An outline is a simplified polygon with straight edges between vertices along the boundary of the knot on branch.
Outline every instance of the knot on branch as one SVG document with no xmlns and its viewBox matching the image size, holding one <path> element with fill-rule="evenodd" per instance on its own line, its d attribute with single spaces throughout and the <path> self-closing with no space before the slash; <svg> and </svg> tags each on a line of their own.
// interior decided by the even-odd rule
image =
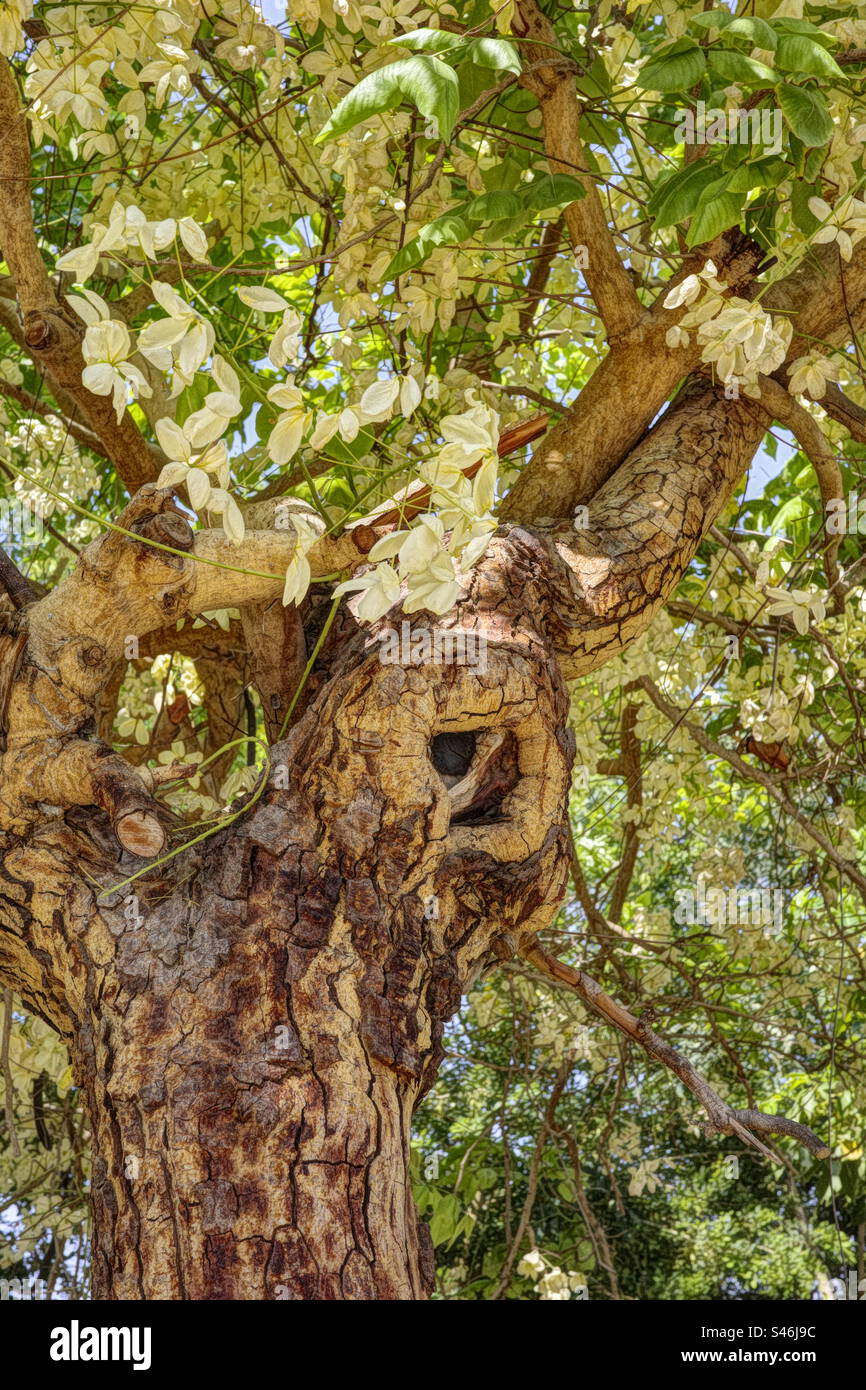
<svg viewBox="0 0 866 1390">
<path fill-rule="evenodd" d="M 62 347 L 79 346 L 83 336 L 82 330 L 67 316 L 59 310 L 47 308 L 39 310 L 30 310 L 25 313 L 23 319 L 23 334 L 26 345 L 31 351 L 44 353 Z"/>
</svg>

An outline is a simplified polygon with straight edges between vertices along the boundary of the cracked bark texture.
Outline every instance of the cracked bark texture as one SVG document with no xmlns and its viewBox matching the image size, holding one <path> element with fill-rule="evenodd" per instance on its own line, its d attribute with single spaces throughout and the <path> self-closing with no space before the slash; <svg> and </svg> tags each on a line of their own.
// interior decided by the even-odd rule
<svg viewBox="0 0 866 1390">
<path fill-rule="evenodd" d="M 169 497 L 149 489 L 122 518 L 126 530 L 172 538 L 181 554 L 164 555 L 125 535 L 103 539 L 82 558 L 79 579 L 5 621 L 13 633 L 6 673 L 13 671 L 3 769 L 0 970 L 28 1006 L 62 1031 L 88 1098 L 93 1132 L 94 1292 L 99 1299 L 421 1299 L 431 1291 L 432 1249 L 412 1205 L 408 1169 L 411 1111 L 437 1074 L 443 1025 L 481 969 L 513 954 L 548 921 L 564 890 L 568 862 L 565 808 L 571 752 L 563 679 L 525 601 L 538 582 L 535 551 L 521 536 L 500 538 L 464 605 L 443 622 L 485 633 L 487 667 L 383 665 L 376 635 L 358 632 L 343 644 L 329 679 L 285 742 L 272 747 L 272 784 L 239 823 L 113 892 L 142 861 L 123 849 L 123 816 L 135 812 L 158 823 L 159 806 L 134 770 L 87 734 L 103 680 L 113 678 L 117 633 L 154 626 L 169 599 L 178 608 L 192 589 L 183 531 Z M 453 815 L 448 786 L 434 765 L 437 734 L 476 731 L 479 739 L 499 730 L 515 747 L 514 772 L 485 809 Z M 117 603 L 126 579 L 144 568 L 149 580 L 145 605 Z M 72 602 L 81 581 L 91 595 L 82 632 Z M 100 573 L 115 605 L 102 613 L 91 592 Z M 29 796 L 37 781 L 48 801 Z"/>
<path fill-rule="evenodd" d="M 232 825 L 118 888 L 166 847 L 164 819 L 152 773 L 124 761 L 94 732 L 128 634 L 152 644 L 177 620 L 232 602 L 244 609 L 254 667 L 281 707 L 277 664 L 267 664 L 266 604 L 272 604 L 294 545 L 294 530 L 252 530 L 243 545 L 244 576 L 223 568 L 237 560 L 221 531 L 191 532 L 169 491 L 146 485 L 55 591 L 20 595 L 3 609 L 0 667 L 5 749 L 0 767 L 0 979 L 64 1035 L 89 1105 L 93 1135 L 94 1292 L 97 1299 L 422 1299 L 431 1292 L 432 1248 L 412 1204 L 408 1168 L 411 1113 L 437 1076 L 443 1027 L 480 971 L 527 949 L 562 901 L 570 862 L 566 807 L 572 751 L 564 677 L 595 669 L 643 631 L 679 579 L 761 440 L 766 414 L 697 380 L 592 498 L 591 527 L 502 525 L 452 613 L 440 620 L 416 614 L 409 629 L 472 632 L 486 641 L 486 664 L 384 663 L 379 638 L 399 609 L 370 631 L 345 619 L 289 739 L 272 747 L 271 778 L 259 801 Z M 469 738 L 468 768 L 450 776 L 437 751 L 442 734 Z M 321 540 L 313 561 L 330 569 L 360 542 Z"/>
<path fill-rule="evenodd" d="M 0 237 L 19 303 L 0 293 L 0 318 L 44 367 L 65 413 L 85 419 L 134 496 L 116 524 L 82 554 L 73 572 L 44 596 L 0 563 L 0 981 L 64 1036 L 90 1109 L 93 1137 L 94 1297 L 134 1299 L 424 1299 L 432 1288 L 433 1250 L 411 1202 L 408 1140 L 413 1109 L 436 1079 L 443 1027 L 480 971 L 531 947 L 562 901 L 571 859 L 566 810 L 572 749 L 564 680 L 593 671 L 640 636 L 676 586 L 751 460 L 769 422 L 766 405 L 727 399 L 698 374 L 697 345 L 669 351 L 663 339 L 682 312 L 639 304 L 617 256 L 591 172 L 584 169 L 571 69 L 552 50 L 549 25 L 531 0 L 519 0 L 514 20 L 525 47 L 540 56 L 526 82 L 538 100 L 550 161 L 581 176 L 586 195 L 563 214 L 572 242 L 590 242 L 589 279 L 611 350 L 505 498 L 501 525 L 454 611 L 439 621 L 418 613 L 410 631 L 468 630 L 486 639 L 486 664 L 384 663 L 378 638 L 400 609 L 363 632 L 343 608 L 300 701 L 288 739 L 271 747 L 271 777 L 260 798 L 225 829 L 157 864 L 169 845 L 157 776 L 112 751 L 108 715 L 129 635 L 140 638 L 142 653 L 182 650 L 196 660 L 228 732 L 236 724 L 245 681 L 257 684 L 271 740 L 278 735 L 329 600 L 324 583 L 314 587 L 302 618 L 278 604 L 296 533 L 273 499 L 250 505 L 239 550 L 218 529 L 192 532 L 169 492 L 149 483 L 160 461 L 126 414 L 118 425 L 107 403 L 81 388 L 81 328 L 61 306 L 29 224 L 27 134 L 14 81 L 0 62 L 0 112 L 13 158 L 0 207 Z M 845 264 L 825 245 L 764 295 L 765 308 L 795 316 L 791 360 L 814 341 L 843 342 L 866 325 L 866 253 Z M 315 575 L 357 570 L 387 522 L 383 513 L 335 538 L 298 502 L 320 537 L 308 556 Z M 759 249 L 734 230 L 686 258 L 665 290 L 711 256 L 732 292 L 754 294 Z M 230 635 L 190 629 L 196 614 L 231 607 L 243 614 Z M 442 736 L 468 749 L 466 768 L 442 762 Z M 575 524 L 575 506 L 589 503 L 589 527 Z M 651 424 L 682 380 L 687 383 L 657 423 Z"/>
</svg>

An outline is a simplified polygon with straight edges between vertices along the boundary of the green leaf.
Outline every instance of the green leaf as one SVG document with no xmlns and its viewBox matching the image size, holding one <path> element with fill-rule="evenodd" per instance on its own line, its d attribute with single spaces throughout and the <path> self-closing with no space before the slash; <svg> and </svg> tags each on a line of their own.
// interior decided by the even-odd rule
<svg viewBox="0 0 866 1390">
<path fill-rule="evenodd" d="M 786 501 L 775 514 L 773 525 L 782 531 L 788 523 L 798 520 L 810 514 L 812 509 L 806 499 L 801 496 L 797 496 Z"/>
<path fill-rule="evenodd" d="M 810 183 L 804 180 L 798 179 L 792 183 L 791 199 L 793 220 L 798 228 L 806 235 L 810 237 L 821 225 L 819 219 L 814 216 L 808 205 L 809 199 L 820 195 L 820 185 L 816 183 Z"/>
<path fill-rule="evenodd" d="M 418 51 L 436 54 L 460 47 L 466 42 L 465 36 L 445 30 L 426 28 L 420 28 L 388 41 L 389 46 L 408 48 Z"/>
<path fill-rule="evenodd" d="M 701 244 L 710 240 L 726 229 L 739 224 L 744 195 L 727 192 L 720 193 L 714 192 L 712 199 L 704 206 L 700 207 L 691 222 L 687 237 L 687 243 L 689 247 Z"/>
<path fill-rule="evenodd" d="M 528 184 L 523 185 L 521 192 L 524 207 L 533 211 L 539 211 L 566 206 L 585 197 L 585 190 L 581 182 L 575 177 L 565 174 L 554 174 L 538 177 Z"/>
<path fill-rule="evenodd" d="M 679 39 L 650 58 L 638 75 L 636 85 L 641 88 L 666 93 L 684 92 L 693 87 L 703 75 L 706 67 L 705 51 L 689 39 Z"/>
<path fill-rule="evenodd" d="M 833 77 L 842 79 L 846 76 L 833 58 L 822 45 L 810 37 L 795 35 L 786 35 L 780 38 L 776 54 L 776 63 L 781 70 L 811 76 Z"/>
<path fill-rule="evenodd" d="M 746 193 L 757 187 L 775 187 L 790 176 L 791 170 L 782 158 L 770 157 L 742 165 L 734 172 L 728 185 L 728 191 L 732 193 Z"/>
<path fill-rule="evenodd" d="M 834 127 L 825 99 L 820 91 L 811 87 L 802 87 L 788 83 L 779 83 L 775 89 L 777 98 L 787 124 L 804 145 L 811 147 L 825 144 L 831 139 Z"/>
<path fill-rule="evenodd" d="M 469 57 L 477 66 L 495 71 L 505 71 L 520 75 L 521 63 L 516 49 L 512 44 L 503 39 L 483 37 L 473 41 L 469 48 Z"/>
<path fill-rule="evenodd" d="M 425 119 L 437 123 L 440 137 L 446 141 L 450 138 L 458 113 L 458 79 L 453 69 L 436 57 L 421 55 L 390 64 L 366 76 L 339 103 L 326 124 L 316 137 L 314 143 L 320 144 L 338 137 L 373 115 L 395 109 L 405 100 L 414 104 Z"/>
<path fill-rule="evenodd" d="M 430 1237 L 434 1247 L 444 1243 L 454 1234 L 460 1217 L 460 1207 L 457 1199 L 452 1195 L 441 1198 L 437 1204 L 435 1213 L 430 1223 Z"/>
<path fill-rule="evenodd" d="M 649 200 L 648 210 L 655 220 L 655 225 L 661 228 L 680 222 L 694 211 L 705 188 L 718 177 L 718 167 L 711 162 L 701 161 L 678 171 L 660 187 L 655 189 Z"/>
<path fill-rule="evenodd" d="M 777 80 L 777 76 L 770 67 L 734 50 L 713 48 L 708 51 L 709 66 L 712 71 L 719 74 L 728 83 L 760 84 L 772 83 Z"/>
<path fill-rule="evenodd" d="M 806 35 L 815 42 L 828 49 L 838 47 L 840 41 L 808 21 L 784 17 L 773 20 L 773 28 L 781 35 L 787 34 Z"/>
<path fill-rule="evenodd" d="M 492 190 L 473 199 L 465 205 L 465 217 L 471 226 L 476 226 L 486 222 L 519 216 L 522 209 L 522 200 L 519 192 L 511 192 L 500 190 Z"/>
<path fill-rule="evenodd" d="M 481 169 L 482 180 L 486 188 L 490 191 L 502 190 L 507 192 L 513 190 L 519 182 L 522 170 L 519 163 L 509 157 L 487 169 Z"/>
<path fill-rule="evenodd" d="M 707 29 L 714 28 L 722 30 L 726 28 L 731 24 L 733 17 L 728 9 L 718 8 L 692 16 L 689 20 L 689 27 L 696 27 L 700 29 Z"/>
<path fill-rule="evenodd" d="M 465 215 L 469 205 L 465 203 L 454 208 L 422 227 L 417 234 L 398 251 L 384 272 L 384 279 L 389 280 L 423 263 L 437 247 L 444 244 L 459 245 L 470 236 L 471 226 Z"/>
<path fill-rule="evenodd" d="M 601 56 L 597 56 L 588 71 L 578 74 L 575 80 L 575 84 L 579 92 L 594 101 L 609 95 L 612 89 L 612 82 L 606 66 Z"/>
<path fill-rule="evenodd" d="M 475 103 L 483 94 L 491 93 L 492 82 L 490 70 L 482 67 L 465 57 L 458 64 L 456 68 L 459 86 L 459 110 L 464 110 Z M 455 56 L 451 56 L 452 63 L 456 61 Z"/>
<path fill-rule="evenodd" d="M 817 181 L 821 171 L 827 152 L 826 148 L 821 146 L 811 148 L 803 163 L 803 178 L 807 181 Z"/>
<path fill-rule="evenodd" d="M 765 20 L 755 17 L 745 17 L 733 18 L 726 28 L 726 33 L 744 37 L 755 47 L 766 50 L 775 50 L 777 42 L 777 37 L 773 29 Z"/>
</svg>

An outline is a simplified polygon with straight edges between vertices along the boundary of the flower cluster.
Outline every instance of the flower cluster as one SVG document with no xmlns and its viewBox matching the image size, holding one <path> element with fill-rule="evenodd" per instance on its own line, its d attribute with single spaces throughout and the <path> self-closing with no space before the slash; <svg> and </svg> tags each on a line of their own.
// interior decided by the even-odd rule
<svg viewBox="0 0 866 1390">
<path fill-rule="evenodd" d="M 272 339 L 268 352 L 268 357 L 275 368 L 279 369 L 297 358 L 301 346 L 300 317 L 280 294 L 270 288 L 262 286 L 240 287 L 237 293 L 242 302 L 254 310 L 263 314 L 282 313 L 281 325 Z"/>
<path fill-rule="evenodd" d="M 213 350 L 215 339 L 213 327 L 194 307 L 190 305 L 169 285 L 160 281 L 154 281 L 151 286 L 153 297 L 168 317 L 148 323 L 139 334 L 138 347 L 143 356 L 161 371 L 173 373 L 172 395 L 176 396 L 193 378 Z"/>
<path fill-rule="evenodd" d="M 492 511 L 497 475 L 498 416 L 485 405 L 474 404 L 465 414 L 445 417 L 439 426 L 445 443 L 434 458 L 422 465 L 420 475 L 431 488 L 430 508 L 410 528 L 382 537 L 370 551 L 371 568 L 362 575 L 344 582 L 334 593 L 359 592 L 363 595 L 356 608 L 363 621 L 376 621 L 404 594 L 402 608 L 408 614 L 424 609 L 440 615 L 451 609 L 460 592 L 462 578 L 482 556 L 497 524 Z M 480 466 L 474 478 L 466 477 L 466 471 L 480 460 Z"/>
<path fill-rule="evenodd" d="M 169 418 L 158 420 L 155 427 L 158 439 L 169 461 L 161 471 L 157 484 L 162 487 L 186 486 L 191 506 L 197 511 L 206 510 L 221 516 L 223 529 L 234 544 L 242 542 L 245 532 L 243 517 L 236 502 L 229 494 L 229 460 L 225 443 L 221 440 L 230 420 L 241 411 L 239 379 L 233 369 L 220 355 L 214 355 L 212 370 L 218 389 L 208 394 L 201 408 L 191 414 L 181 426 Z"/>
<path fill-rule="evenodd" d="M 693 306 L 666 334 L 666 344 L 673 349 L 689 344 L 689 329 L 697 329 L 696 336 L 702 346 L 701 361 L 715 365 L 719 379 L 726 384 L 737 383 L 753 394 L 758 392 L 758 374 L 771 374 L 784 362 L 793 332 L 791 324 L 783 318 L 773 318 L 757 302 L 726 294 L 725 287 L 718 280 L 715 264 L 709 260 L 700 272 L 686 277 L 668 293 L 663 302 L 665 308 L 672 310 L 685 306 Z"/>
<path fill-rule="evenodd" d="M 789 617 L 798 633 L 803 636 L 808 632 L 810 621 L 820 622 L 826 615 L 825 596 L 817 590 L 786 589 L 765 585 L 764 592 L 772 601 L 768 611 L 768 616 L 778 616 Z"/>
<path fill-rule="evenodd" d="M 22 45 L 22 26 L 24 21 L 31 18 L 33 13 L 33 0 L 5 0 L 0 6 L 0 53 L 10 59 Z"/>
<path fill-rule="evenodd" d="M 149 260 L 155 259 L 158 252 L 164 250 L 179 238 L 186 251 L 196 261 L 206 260 L 208 253 L 208 242 L 202 227 L 192 217 L 170 218 L 151 220 L 136 206 L 125 207 L 114 203 L 108 224 L 94 222 L 90 229 L 90 240 L 60 256 L 57 261 L 57 268 L 73 274 L 77 284 L 82 284 L 93 275 L 100 258 L 113 252 L 133 249 Z"/>
<path fill-rule="evenodd" d="M 866 203 L 851 195 L 842 198 L 833 209 L 821 197 L 811 197 L 808 203 L 809 209 L 815 218 L 822 224 L 812 236 L 813 243 L 820 244 L 836 243 L 843 260 L 850 262 L 854 247 L 866 234 Z"/>
<path fill-rule="evenodd" d="M 840 380 L 841 367 L 827 358 L 819 351 L 814 350 L 798 358 L 787 368 L 790 379 L 788 391 L 793 395 L 807 394 L 814 400 L 820 400 L 825 394 L 828 382 Z"/>
<path fill-rule="evenodd" d="M 791 693 L 787 694 L 780 689 L 768 686 L 755 690 L 753 694 L 743 699 L 740 705 L 740 720 L 758 739 L 770 742 L 797 742 L 802 732 L 808 734 L 811 725 L 801 710 L 810 704 L 814 698 L 814 688 L 809 680 L 802 680 L 797 682 Z"/>
<path fill-rule="evenodd" d="M 565 1272 L 557 1265 L 552 1265 L 537 1249 L 533 1249 L 518 1262 L 517 1274 L 535 1280 L 535 1290 L 542 1301 L 566 1301 L 571 1299 L 573 1294 L 586 1288 L 586 1280 L 584 1274 L 574 1271 Z"/>
<path fill-rule="evenodd" d="M 111 318 L 109 306 L 104 299 L 93 291 L 85 290 L 81 296 L 68 296 L 67 300 L 87 326 L 82 344 L 82 352 L 86 365 L 82 373 L 82 383 L 94 394 L 112 397 L 117 419 L 120 423 L 128 401 L 151 396 L 151 389 L 140 369 L 129 360 L 133 352 L 131 335 L 125 324 Z"/>
</svg>

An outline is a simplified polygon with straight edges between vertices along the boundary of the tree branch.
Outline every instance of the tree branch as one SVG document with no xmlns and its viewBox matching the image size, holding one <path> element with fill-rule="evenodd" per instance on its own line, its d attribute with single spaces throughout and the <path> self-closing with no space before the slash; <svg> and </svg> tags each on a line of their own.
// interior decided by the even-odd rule
<svg viewBox="0 0 866 1390">
<path fill-rule="evenodd" d="M 0 588 L 8 597 L 14 608 L 19 610 L 41 596 L 41 591 L 27 578 L 20 571 L 4 550 L 0 547 Z"/>
<path fill-rule="evenodd" d="M 845 498 L 844 484 L 840 467 L 830 444 L 814 417 L 778 382 L 762 374 L 759 379 L 761 392 L 761 405 L 766 408 L 769 416 L 791 432 L 814 469 L 826 515 L 827 502 Z M 837 604 L 844 606 L 844 596 L 838 588 L 841 578 L 836 558 L 842 539 L 841 535 L 828 537 L 823 551 L 825 574 Z"/>
<path fill-rule="evenodd" d="M 692 334 L 690 344 L 672 349 L 665 342 L 667 332 L 688 310 L 687 305 L 673 311 L 662 308 L 662 299 L 685 275 L 700 270 L 711 255 L 716 264 L 719 280 L 736 293 L 752 282 L 763 252 L 739 233 L 729 238 L 721 237 L 687 258 L 680 271 L 665 286 L 655 304 L 628 333 L 620 338 L 598 365 L 568 412 L 549 432 L 505 499 L 499 513 L 504 520 L 532 523 L 545 518 L 559 519 L 572 516 L 576 507 L 592 498 L 635 446 L 683 379 L 699 365 L 701 348 Z"/>
<path fill-rule="evenodd" d="M 754 1110 L 733 1110 L 716 1092 L 685 1057 L 653 1031 L 643 1020 L 636 1018 L 623 1006 L 605 994 L 597 982 L 585 973 L 555 958 L 535 942 L 523 949 L 523 956 L 547 977 L 567 986 L 619 1031 L 637 1043 L 652 1057 L 667 1066 L 697 1098 L 709 1117 L 701 1126 L 708 1137 L 716 1134 L 735 1135 L 776 1163 L 782 1161 L 755 1136 L 781 1134 L 793 1138 L 820 1159 L 829 1157 L 831 1149 L 805 1126 L 781 1116 L 768 1115 Z"/>
<path fill-rule="evenodd" d="M 683 728 L 698 745 L 713 756 L 726 762 L 745 780 L 758 783 L 765 788 L 786 814 L 796 821 L 819 848 L 824 852 L 840 873 L 849 879 L 858 889 L 862 898 L 866 903 L 866 879 L 854 863 L 843 858 L 822 832 L 814 827 L 809 819 L 789 798 L 787 794 L 770 775 L 747 763 L 735 752 L 728 749 L 687 718 L 684 712 L 665 698 L 650 678 L 642 675 L 634 684 L 644 690 L 658 710 L 677 728 Z"/>
<path fill-rule="evenodd" d="M 684 390 L 648 436 L 597 493 L 590 507 L 591 526 L 581 527 L 567 523 L 533 528 L 540 544 L 547 548 L 546 563 L 539 555 L 538 566 L 547 583 L 546 631 L 568 679 L 595 669 L 631 643 L 646 628 L 687 569 L 701 541 L 737 485 L 765 431 L 766 416 L 749 400 L 727 401 L 719 389 L 697 379 Z"/>
<path fill-rule="evenodd" d="M 118 424 L 111 399 L 92 394 L 80 381 L 85 364 L 81 349 L 82 327 L 69 310 L 60 303 L 42 257 L 34 231 L 30 191 L 32 175 L 28 131 L 11 65 L 0 57 L 0 245 L 15 282 L 23 323 L 23 344 L 35 362 L 43 366 L 51 379 L 74 400 L 103 444 L 118 473 L 131 492 L 156 477 L 160 467 L 157 453 L 149 446 L 127 411 Z"/>
<path fill-rule="evenodd" d="M 820 403 L 827 414 L 847 428 L 852 438 L 859 443 L 866 444 L 866 410 L 847 397 L 835 383 L 828 383 L 824 395 Z"/>
<path fill-rule="evenodd" d="M 580 137 L 580 110 L 574 80 L 576 64 L 561 54 L 553 27 L 533 0 L 519 0 L 512 23 L 514 31 L 522 40 L 521 47 L 528 65 L 519 82 L 537 98 L 542 117 L 545 150 L 552 172 L 576 175 L 585 190 L 584 198 L 567 206 L 564 217 L 573 246 L 587 247 L 586 281 L 612 344 L 637 323 L 644 313 L 631 279 L 616 249 L 594 179 L 588 168 Z"/>
<path fill-rule="evenodd" d="M 541 519 L 571 517 L 577 505 L 588 502 L 638 443 L 679 382 L 700 364 L 700 347 L 693 335 L 690 345 L 668 349 L 664 336 L 689 309 L 666 310 L 662 302 L 671 288 L 710 259 L 716 263 L 719 280 L 736 294 L 748 291 L 764 253 L 736 228 L 693 252 L 665 286 L 650 311 L 613 346 L 591 376 L 568 414 L 551 430 L 511 490 L 500 511 L 502 519 L 530 524 Z M 788 354 L 788 362 L 812 350 L 815 340 L 839 346 L 866 325 L 866 242 L 859 243 L 849 263 L 842 261 L 834 244 L 812 247 L 804 263 L 769 289 L 762 303 L 769 312 L 793 318 L 796 330 Z"/>
<path fill-rule="evenodd" d="M 547 282 L 552 264 L 560 249 L 562 238 L 562 218 L 544 225 L 538 254 L 534 261 L 525 292 L 526 301 L 520 310 L 518 324 L 520 334 L 525 335 L 530 331 Z"/>
</svg>

